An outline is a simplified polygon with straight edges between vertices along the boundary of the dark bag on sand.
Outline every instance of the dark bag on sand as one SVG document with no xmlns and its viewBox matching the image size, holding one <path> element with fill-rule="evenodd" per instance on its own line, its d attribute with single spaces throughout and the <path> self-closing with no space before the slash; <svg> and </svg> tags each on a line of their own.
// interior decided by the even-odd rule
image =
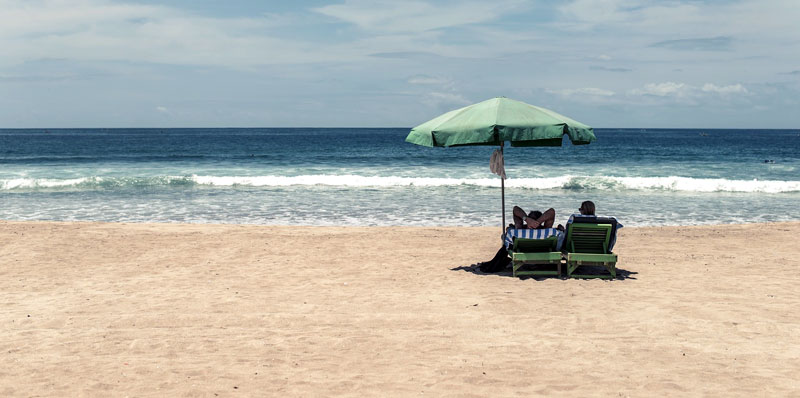
<svg viewBox="0 0 800 398">
<path fill-rule="evenodd" d="M 488 273 L 494 273 L 503 271 L 508 265 L 511 261 L 505 248 L 501 248 L 493 259 L 487 262 L 481 264 L 479 268 L 481 272 Z"/>
</svg>

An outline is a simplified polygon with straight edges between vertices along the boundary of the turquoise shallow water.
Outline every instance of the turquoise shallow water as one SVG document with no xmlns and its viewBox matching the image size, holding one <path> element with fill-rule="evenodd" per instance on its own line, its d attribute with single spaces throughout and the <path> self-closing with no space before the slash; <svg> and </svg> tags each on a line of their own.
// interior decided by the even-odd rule
<svg viewBox="0 0 800 398">
<path fill-rule="evenodd" d="M 395 129 L 158 129 L 0 130 L 0 218 L 11 220 L 82 220 L 156 222 L 192 222 L 319 225 L 500 225 L 500 179 L 489 172 L 488 161 L 494 147 L 424 148 L 403 142 L 408 129 Z M 800 220 L 800 130 L 705 130 L 597 129 L 598 142 L 585 146 L 571 146 L 567 140 L 561 148 L 506 148 L 506 205 L 520 204 L 527 209 L 554 207 L 561 223 L 587 198 L 597 202 L 599 213 L 615 215 L 629 225 L 676 225 Z"/>
</svg>

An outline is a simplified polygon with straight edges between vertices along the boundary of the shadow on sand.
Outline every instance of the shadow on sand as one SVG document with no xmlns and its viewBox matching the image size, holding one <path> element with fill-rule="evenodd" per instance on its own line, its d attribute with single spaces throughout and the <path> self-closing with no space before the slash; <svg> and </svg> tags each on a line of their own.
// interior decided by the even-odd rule
<svg viewBox="0 0 800 398">
<path fill-rule="evenodd" d="M 510 267 L 508 267 L 502 271 L 493 273 L 482 272 L 479 268 L 480 264 L 475 264 L 451 268 L 451 271 L 463 271 L 482 276 L 495 276 L 512 277 L 512 272 Z M 597 275 L 608 274 L 605 270 L 600 267 L 579 267 L 576 271 L 576 273 L 591 275 Z M 637 279 L 632 275 L 636 275 L 639 273 L 620 268 L 616 268 L 616 280 Z M 539 281 L 549 279 L 558 279 L 560 278 L 553 276 L 521 276 L 520 279 L 533 279 Z M 564 276 L 563 276 L 559 279 L 568 279 Z M 564 272 L 564 265 L 562 265 L 562 272 Z"/>
</svg>

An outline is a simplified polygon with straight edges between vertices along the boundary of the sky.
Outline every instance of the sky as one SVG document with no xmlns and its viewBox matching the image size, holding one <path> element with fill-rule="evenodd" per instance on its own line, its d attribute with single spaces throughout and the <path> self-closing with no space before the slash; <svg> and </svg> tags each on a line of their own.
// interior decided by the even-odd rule
<svg viewBox="0 0 800 398">
<path fill-rule="evenodd" d="M 800 128 L 800 0 L 725 1 L 578 0 L 574 1 L 424 1 L 342 0 L 338 1 L 98 0 L 0 0 L 0 128 L 161 127 L 413 127 L 447 111 L 501 95 L 544 107 L 598 128 Z"/>
</svg>

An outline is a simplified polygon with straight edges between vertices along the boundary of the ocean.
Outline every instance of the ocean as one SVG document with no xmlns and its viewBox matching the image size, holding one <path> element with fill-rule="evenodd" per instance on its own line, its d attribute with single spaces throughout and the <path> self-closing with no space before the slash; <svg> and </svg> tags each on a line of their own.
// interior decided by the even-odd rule
<svg viewBox="0 0 800 398">
<path fill-rule="evenodd" d="M 404 142 L 410 128 L 233 128 L 225 129 L 0 129 L 0 220 L 227 223 L 275 225 L 432 226 L 501 226 L 500 179 L 488 170 L 493 147 L 426 148 Z M 563 147 L 505 148 L 507 218 L 514 204 L 529 210 L 553 207 L 561 224 L 586 200 L 595 201 L 600 215 L 614 215 L 627 226 L 720 224 L 800 220 L 800 130 L 596 129 L 597 143 L 575 147 L 566 140 Z"/>
</svg>

